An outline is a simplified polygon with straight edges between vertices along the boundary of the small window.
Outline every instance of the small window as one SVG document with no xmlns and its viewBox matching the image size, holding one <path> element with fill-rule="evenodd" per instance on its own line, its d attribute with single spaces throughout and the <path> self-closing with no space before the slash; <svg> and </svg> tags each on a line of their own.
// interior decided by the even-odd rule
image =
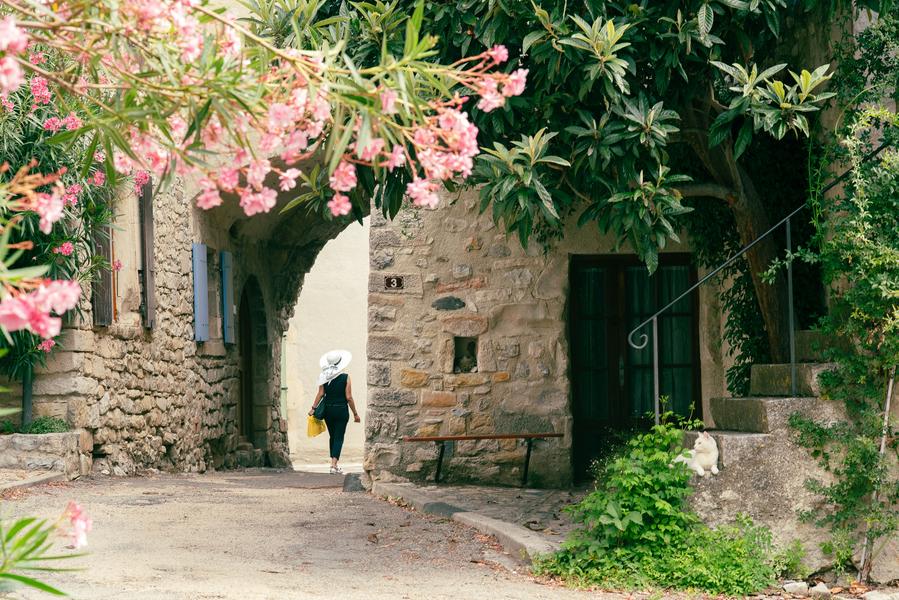
<svg viewBox="0 0 899 600">
<path fill-rule="evenodd" d="M 477 361 L 477 337 L 454 337 L 454 373 L 468 373 L 477 372 L 478 368 Z"/>
</svg>

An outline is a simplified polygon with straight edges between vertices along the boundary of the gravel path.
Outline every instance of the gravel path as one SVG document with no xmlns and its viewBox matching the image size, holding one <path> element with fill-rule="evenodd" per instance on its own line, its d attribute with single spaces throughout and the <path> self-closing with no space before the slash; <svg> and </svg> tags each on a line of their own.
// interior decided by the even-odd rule
<svg viewBox="0 0 899 600">
<path fill-rule="evenodd" d="M 365 493 L 346 493 L 333 486 L 340 482 L 327 475 L 293 473 L 248 472 L 199 475 L 166 475 L 126 479 L 91 479 L 30 489 L 7 498 L 1 512 L 8 517 L 29 514 L 56 517 L 71 498 L 82 504 L 94 521 L 88 556 L 72 561 L 84 569 L 47 578 L 77 598 L 94 599 L 128 598 L 133 600 L 230 599 L 236 600 L 330 598 L 357 599 L 465 600 L 475 598 L 502 599 L 599 598 L 599 594 L 573 591 L 537 583 L 523 572 L 513 572 L 500 565 L 512 563 L 486 539 L 453 522 L 412 513 L 378 500 Z M 19 592 L 13 598 L 47 598 L 39 593 Z"/>
</svg>

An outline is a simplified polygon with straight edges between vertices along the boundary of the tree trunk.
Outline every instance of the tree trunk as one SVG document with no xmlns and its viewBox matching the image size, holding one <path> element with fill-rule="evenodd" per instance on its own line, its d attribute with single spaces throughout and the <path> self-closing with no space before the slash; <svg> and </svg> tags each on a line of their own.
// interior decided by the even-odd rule
<svg viewBox="0 0 899 600">
<path fill-rule="evenodd" d="M 762 280 L 762 273 L 768 269 L 779 253 L 772 234 L 757 244 L 746 253 L 755 292 L 765 324 L 772 362 L 777 363 L 789 363 L 789 308 L 785 273 L 780 269 L 772 285 Z M 765 213 L 761 200 L 752 182 L 743 170 L 739 168 L 740 180 L 740 189 L 731 206 L 742 245 L 745 246 L 766 232 L 772 224 Z"/>
<path fill-rule="evenodd" d="M 708 133 L 712 111 L 710 105 L 701 105 L 683 115 L 689 133 L 683 138 L 696 154 L 716 183 L 733 191 L 726 199 L 733 213 L 742 247 L 748 245 L 768 230 L 771 225 L 755 186 L 746 172 L 737 163 L 733 156 L 732 143 L 729 138 L 714 148 L 709 148 Z M 778 256 L 779 252 L 773 236 L 768 236 L 746 253 L 756 296 L 763 316 L 772 362 L 777 363 L 789 363 L 789 317 L 785 274 L 780 271 L 772 285 L 764 282 L 761 276 Z"/>
</svg>

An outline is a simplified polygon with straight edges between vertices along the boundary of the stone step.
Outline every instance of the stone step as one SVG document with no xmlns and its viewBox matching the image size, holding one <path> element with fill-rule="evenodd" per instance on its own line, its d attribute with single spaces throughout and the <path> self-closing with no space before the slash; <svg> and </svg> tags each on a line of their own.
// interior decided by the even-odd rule
<svg viewBox="0 0 899 600">
<path fill-rule="evenodd" d="M 710 398 L 710 411 L 716 427 L 720 429 L 751 433 L 770 433 L 789 429 L 789 417 L 796 412 L 809 417 L 814 417 L 822 401 L 814 397 L 750 397 L 746 398 Z"/>
<path fill-rule="evenodd" d="M 797 389 L 794 395 L 791 390 L 791 365 L 787 364 L 759 365 L 753 365 L 751 370 L 750 387 L 750 396 L 757 397 L 787 396 L 806 397 L 815 397 L 820 396 L 820 384 L 819 379 L 822 372 L 832 369 L 833 365 L 821 363 L 796 363 L 796 369 Z"/>
<path fill-rule="evenodd" d="M 843 340 L 835 339 L 824 334 L 823 332 L 814 330 L 801 330 L 796 332 L 795 342 L 796 346 L 796 358 L 797 362 L 808 363 L 823 363 L 826 359 L 826 351 L 834 347 L 844 349 L 848 349 L 848 344 Z"/>
<path fill-rule="evenodd" d="M 719 451 L 719 468 L 722 469 L 756 459 L 772 441 L 775 436 L 765 433 L 751 433 L 731 431 L 711 430 L 709 432 L 717 443 Z M 684 434 L 685 447 L 692 448 L 698 432 L 690 431 Z"/>
<path fill-rule="evenodd" d="M 237 445 L 235 449 L 237 451 L 242 451 L 251 452 L 254 450 L 254 446 L 250 443 L 245 441 L 240 441 Z"/>
</svg>

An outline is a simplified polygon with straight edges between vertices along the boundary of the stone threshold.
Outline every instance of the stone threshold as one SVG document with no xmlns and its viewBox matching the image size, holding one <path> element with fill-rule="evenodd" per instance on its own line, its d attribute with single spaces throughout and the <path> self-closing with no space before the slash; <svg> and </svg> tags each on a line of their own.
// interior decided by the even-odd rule
<svg viewBox="0 0 899 600">
<path fill-rule="evenodd" d="M 42 473 L 22 478 L 18 477 L 10 481 L 9 478 L 3 476 L 3 470 L 0 468 L 0 494 L 10 490 L 23 489 L 52 482 L 63 481 L 68 481 L 69 477 L 65 473 L 54 471 Z"/>
<path fill-rule="evenodd" d="M 414 484 L 408 483 L 388 483 L 375 481 L 372 485 L 371 494 L 384 499 L 393 499 L 411 507 L 420 512 L 447 518 L 474 529 L 483 534 L 493 536 L 508 554 L 526 564 L 530 564 L 539 556 L 557 551 L 561 544 L 525 527 L 468 510 L 446 502 L 441 497 L 439 490 L 424 490 Z"/>
</svg>

